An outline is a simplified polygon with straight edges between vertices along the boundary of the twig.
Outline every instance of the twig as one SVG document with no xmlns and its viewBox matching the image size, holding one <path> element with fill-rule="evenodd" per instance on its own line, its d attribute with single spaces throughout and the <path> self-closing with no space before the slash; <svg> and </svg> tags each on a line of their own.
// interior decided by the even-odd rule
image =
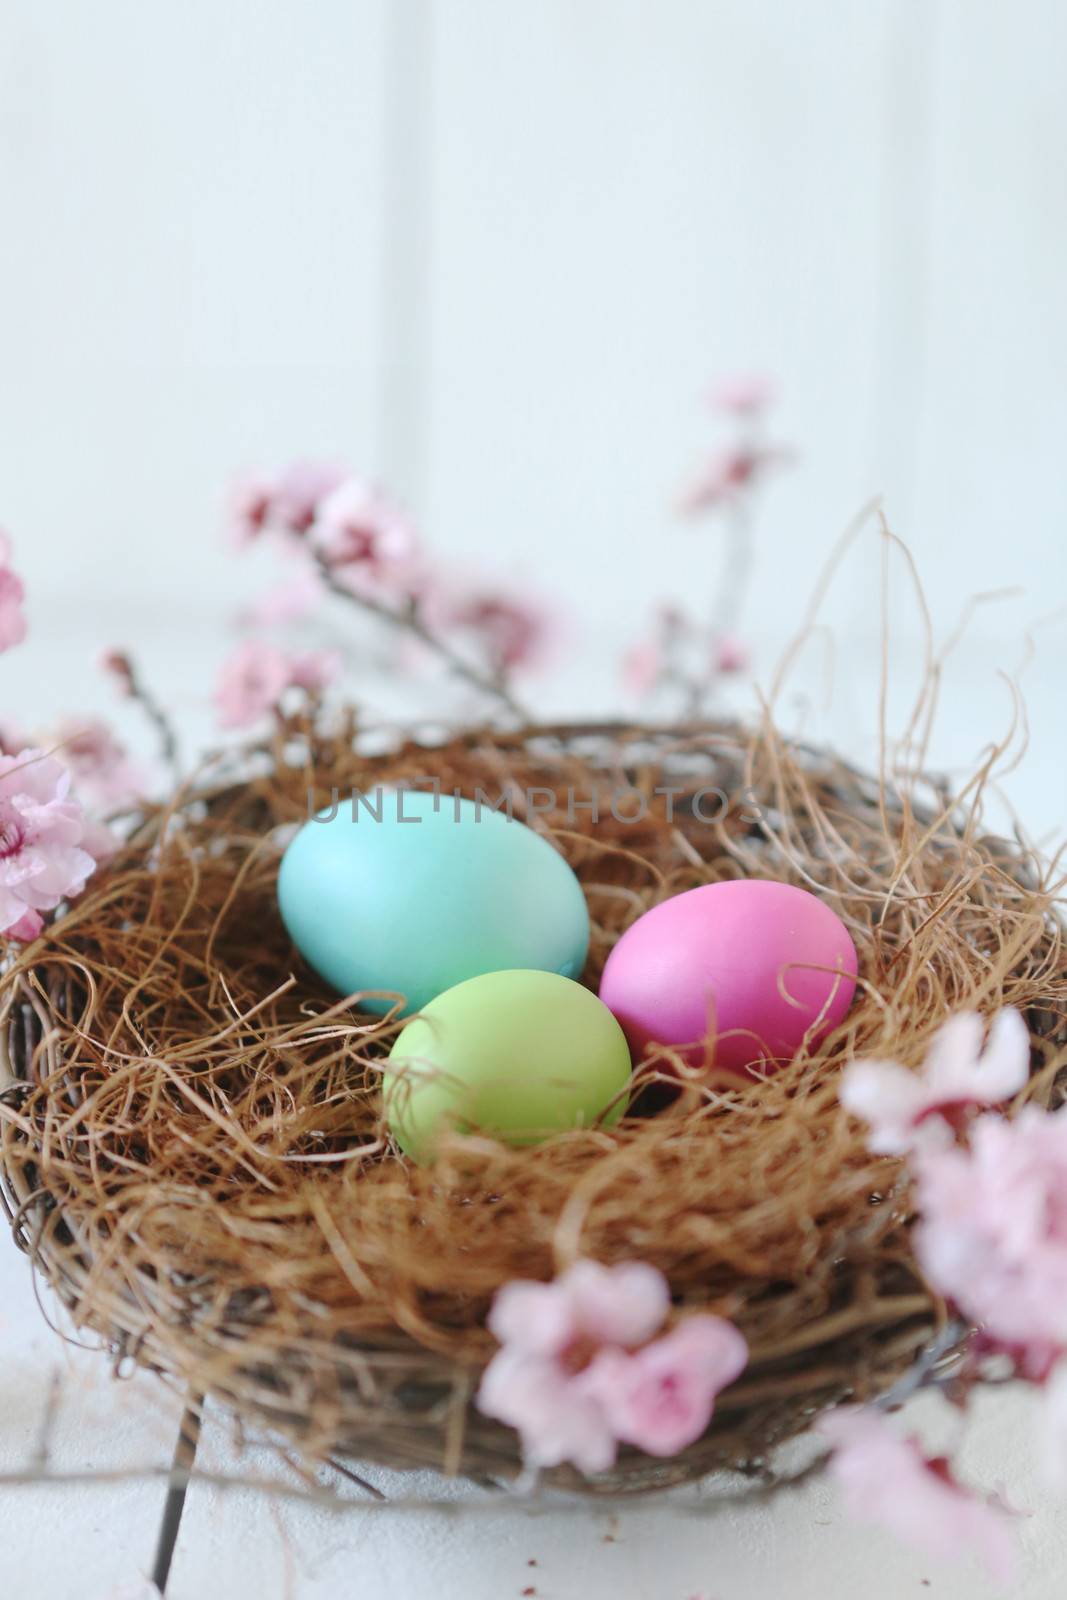
<svg viewBox="0 0 1067 1600">
<path fill-rule="evenodd" d="M 62 1381 L 59 1367 L 52 1370 L 37 1442 L 31 1459 L 33 1464 L 39 1471 L 44 1472 L 49 1462 L 51 1438 L 57 1415 Z"/>
<path fill-rule="evenodd" d="M 181 1523 L 188 1487 L 191 1481 L 202 1418 L 203 1396 L 191 1392 L 180 1424 L 152 1569 L 152 1580 L 161 1595 L 165 1593 Z"/>
<path fill-rule="evenodd" d="M 106 653 L 102 660 L 103 667 L 115 677 L 123 693 L 138 704 L 155 730 L 158 738 L 160 756 L 176 783 L 180 783 L 182 776 L 178 741 L 173 725 L 157 699 L 146 687 L 131 656 L 124 650 L 114 650 Z"/>
<path fill-rule="evenodd" d="M 528 714 L 498 675 L 482 672 L 432 630 L 423 619 L 414 600 L 402 609 L 392 607 L 380 600 L 350 589 L 339 580 L 329 562 L 318 551 L 312 551 L 323 584 L 331 594 L 398 629 L 409 633 L 437 655 L 454 674 L 481 692 L 495 698 L 520 722 L 528 721 Z"/>
</svg>

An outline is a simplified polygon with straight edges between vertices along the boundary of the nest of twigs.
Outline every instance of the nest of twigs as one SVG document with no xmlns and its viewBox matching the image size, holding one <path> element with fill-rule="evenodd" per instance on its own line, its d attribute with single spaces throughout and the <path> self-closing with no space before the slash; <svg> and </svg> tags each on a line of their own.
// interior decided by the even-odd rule
<svg viewBox="0 0 1067 1600">
<path fill-rule="evenodd" d="M 1019 1007 L 1034 1036 L 1032 1096 L 1054 1103 L 1067 1050 L 1067 974 L 1063 938 L 1039 864 L 1020 843 L 982 836 L 978 784 L 962 809 L 932 783 L 876 781 L 825 754 L 790 746 L 766 726 L 750 736 L 727 724 L 676 731 L 583 727 L 474 732 L 371 751 L 350 719 L 326 732 L 309 715 L 281 725 L 273 742 L 211 767 L 169 804 L 139 816 L 122 851 L 2 979 L 2 1182 L 16 1237 L 79 1326 L 102 1335 L 115 1360 L 154 1368 L 295 1440 L 309 1456 L 348 1457 L 498 1480 L 519 1471 L 516 1435 L 480 1414 L 471 1399 L 494 1344 L 484 1325 L 493 1291 L 513 1277 L 548 1278 L 575 1257 L 648 1260 L 668 1275 L 678 1310 L 709 1309 L 735 1320 L 752 1350 L 747 1372 L 722 1395 L 708 1434 L 671 1462 L 624 1450 L 613 1473 L 590 1484 L 565 1468 L 550 1477 L 577 1488 L 660 1488 L 728 1467 L 762 1472 L 774 1448 L 835 1402 L 885 1393 L 945 1325 L 946 1311 L 922 1280 L 911 1249 L 909 1188 L 897 1162 L 872 1156 L 836 1097 L 841 1065 L 857 1054 L 920 1062 L 934 1029 L 959 1008 Z M 484 1138 L 456 1139 L 433 1167 L 415 1167 L 390 1145 L 381 1120 L 380 1065 L 398 1026 L 330 993 L 293 952 L 275 906 L 281 828 L 353 787 L 432 777 L 467 795 L 486 792 L 554 791 L 560 806 L 529 819 L 551 837 L 584 883 L 594 932 L 585 981 L 595 986 L 612 942 L 651 903 L 703 883 L 746 874 L 789 881 L 818 892 L 848 923 L 860 955 L 860 990 L 847 1020 L 822 1046 L 761 1083 L 691 1067 L 679 1094 L 669 1061 L 645 1061 L 631 1112 L 617 1128 L 564 1133 L 533 1149 L 508 1150 Z M 617 798 L 622 785 L 649 798 L 644 819 Z M 567 791 L 601 806 L 566 814 Z M 668 817 L 658 786 L 675 788 Z"/>
</svg>

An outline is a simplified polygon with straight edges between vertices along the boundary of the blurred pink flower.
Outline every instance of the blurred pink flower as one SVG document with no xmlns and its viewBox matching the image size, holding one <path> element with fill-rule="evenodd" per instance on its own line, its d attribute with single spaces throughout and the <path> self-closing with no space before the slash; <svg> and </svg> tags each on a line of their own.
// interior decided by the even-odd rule
<svg viewBox="0 0 1067 1600">
<path fill-rule="evenodd" d="M 0 724 L 0 755 L 15 755 L 30 745 L 31 740 L 21 727 L 9 719 L 4 719 Z"/>
<path fill-rule="evenodd" d="M 776 399 L 777 385 L 766 375 L 752 373 L 731 375 L 719 380 L 713 387 L 709 397 L 710 403 L 715 410 L 740 416 L 746 416 L 764 411 Z"/>
<path fill-rule="evenodd" d="M 868 1060 L 851 1063 L 845 1072 L 840 1091 L 841 1104 L 871 1125 L 869 1147 L 874 1153 L 900 1154 L 910 1149 L 932 1128 L 929 1119 L 935 1116 L 951 1121 L 965 1108 L 996 1105 L 1013 1097 L 1027 1084 L 1030 1068 L 1030 1040 L 1025 1021 L 1010 1007 L 995 1016 L 983 1051 L 985 1024 L 976 1013 L 962 1013 L 950 1019 L 936 1032 L 919 1073 L 890 1061 Z"/>
<path fill-rule="evenodd" d="M 276 473 L 253 472 L 237 479 L 229 494 L 228 523 L 232 542 L 239 546 L 248 545 L 270 530 L 299 535 L 307 533 L 316 519 L 320 505 L 346 477 L 345 469 L 333 463 L 298 460 Z"/>
<path fill-rule="evenodd" d="M 224 662 L 216 688 L 215 699 L 221 726 L 230 730 L 250 726 L 278 707 L 287 689 L 297 686 L 309 692 L 318 692 L 337 675 L 341 659 L 333 650 L 293 656 L 264 641 L 252 639 L 240 644 Z"/>
<path fill-rule="evenodd" d="M 265 593 L 249 607 L 243 619 L 257 626 L 269 627 L 280 626 L 304 620 L 319 608 L 325 593 L 321 579 L 313 567 L 302 565 Z"/>
<path fill-rule="evenodd" d="M 987 1340 L 1016 1352 L 1031 1374 L 1046 1370 L 1057 1353 L 1067 1349 L 1067 1106 L 1050 1113 L 1036 1106 L 1024 1106 L 1013 1121 L 989 1112 L 971 1125 L 968 1146 L 920 1145 L 913 1154 L 919 1220 L 914 1233 L 918 1261 L 931 1285 L 980 1327 Z"/>
<path fill-rule="evenodd" d="M 104 720 L 88 718 L 66 718 L 53 732 L 47 743 L 57 747 L 55 753 L 70 769 L 80 793 L 87 794 L 96 804 L 109 809 L 126 804 L 144 795 L 148 786 L 147 774 L 131 757 Z"/>
<path fill-rule="evenodd" d="M 711 1316 L 694 1316 L 667 1335 L 648 1344 L 670 1310 L 669 1288 L 661 1272 L 643 1263 L 625 1263 L 610 1269 L 592 1261 L 579 1261 L 552 1284 L 514 1282 L 498 1292 L 487 1324 L 502 1345 L 486 1368 L 478 1395 L 479 1409 L 519 1430 L 526 1463 L 542 1467 L 568 1460 L 585 1472 L 603 1471 L 613 1463 L 619 1442 L 630 1442 L 656 1455 L 672 1455 L 704 1431 L 711 1417 L 715 1395 L 742 1370 L 748 1355 L 743 1338 L 730 1324 Z"/>
<path fill-rule="evenodd" d="M 10 537 L 0 528 L 0 653 L 21 643 L 26 636 L 27 626 L 23 608 L 25 589 L 21 580 L 10 567 L 12 549 Z"/>
<path fill-rule="evenodd" d="M 711 1315 L 695 1315 L 635 1354 L 607 1348 L 598 1353 L 580 1377 L 583 1394 L 596 1399 L 614 1437 L 657 1456 L 673 1456 L 701 1436 L 710 1423 L 717 1394 L 740 1374 L 749 1359 L 745 1339 L 729 1321 Z"/>
<path fill-rule="evenodd" d="M 576 1379 L 557 1361 L 508 1346 L 497 1352 L 486 1369 L 476 1398 L 480 1411 L 519 1431 L 525 1464 L 532 1467 L 551 1467 L 568 1461 L 587 1474 L 605 1471 L 614 1463 L 617 1450 L 616 1438 L 597 1400 L 583 1393 Z"/>
<path fill-rule="evenodd" d="M 37 937 L 43 926 L 42 913 L 53 909 L 63 900 L 80 893 L 100 858 L 99 848 L 103 835 L 91 826 L 80 804 L 69 796 L 71 774 L 58 760 L 31 747 L 13 756 L 0 756 L 0 932 L 22 941 Z"/>
<path fill-rule="evenodd" d="M 653 635 L 637 642 L 626 651 L 622 664 L 622 674 L 624 686 L 629 693 L 639 697 L 647 696 L 657 685 L 665 667 L 664 652 L 660 640 Z"/>
<path fill-rule="evenodd" d="M 881 1525 L 904 1542 L 928 1554 L 943 1558 L 979 1551 L 997 1581 L 1009 1582 L 1014 1572 L 1014 1545 L 1007 1511 L 996 1501 L 979 1497 L 955 1481 L 944 1458 L 926 1458 L 916 1437 L 901 1437 L 885 1418 L 875 1411 L 844 1407 L 823 1417 L 816 1427 L 833 1447 L 827 1472 L 840 1489 L 848 1514 L 860 1521 Z"/>
<path fill-rule="evenodd" d="M 281 649 L 258 640 L 247 640 L 236 648 L 223 664 L 215 696 L 221 726 L 234 729 L 251 725 L 278 706 L 291 681 L 288 657 Z"/>
<path fill-rule="evenodd" d="M 418 539 L 412 522 L 396 504 L 379 489 L 356 477 L 348 477 L 323 500 L 318 509 L 314 532 L 315 542 L 330 567 L 358 568 L 380 580 L 394 579 L 400 586 L 418 556 Z"/>
<path fill-rule="evenodd" d="M 341 672 L 343 664 L 340 651 L 325 648 L 292 656 L 289 661 L 289 681 L 292 686 L 301 688 L 310 693 L 319 693 L 337 679 Z"/>
<path fill-rule="evenodd" d="M 547 611 L 539 605 L 498 591 L 474 589 L 464 594 L 443 595 L 436 603 L 444 626 L 465 635 L 485 657 L 492 673 L 505 677 L 514 670 L 536 666 L 543 658 L 552 637 L 552 627 Z"/>
<path fill-rule="evenodd" d="M 305 534 L 315 522 L 325 501 L 348 478 L 345 469 L 336 463 L 317 461 L 298 460 L 287 466 L 275 480 L 269 515 L 270 521 L 286 531 L 296 534 Z"/>
<path fill-rule="evenodd" d="M 97 664 L 100 670 L 114 679 L 116 686 L 121 694 L 128 696 L 132 694 L 135 686 L 135 672 L 131 658 L 127 653 L 116 647 L 109 647 L 101 651 L 97 659 Z"/>
<path fill-rule="evenodd" d="M 248 474 L 235 481 L 229 492 L 227 518 L 231 542 L 240 547 L 253 542 L 265 531 L 271 515 L 275 490 L 275 479 L 265 474 Z"/>
<path fill-rule="evenodd" d="M 696 515 L 735 500 L 744 492 L 753 487 L 771 470 L 788 462 L 792 454 L 783 447 L 768 445 L 742 445 L 724 449 L 713 454 L 682 496 L 679 508 L 683 515 Z"/>
<path fill-rule="evenodd" d="M 728 675 L 744 672 L 749 664 L 749 655 L 744 642 L 735 635 L 728 634 L 721 636 L 714 644 L 714 664 L 718 673 Z"/>
<path fill-rule="evenodd" d="M 609 1268 L 590 1260 L 578 1260 L 551 1284 L 517 1280 L 498 1290 L 486 1325 L 501 1343 L 529 1352 L 556 1354 L 581 1343 L 633 1345 L 643 1343 L 660 1327 L 670 1307 L 669 1291 L 663 1275 L 646 1263 L 626 1262 Z"/>
</svg>

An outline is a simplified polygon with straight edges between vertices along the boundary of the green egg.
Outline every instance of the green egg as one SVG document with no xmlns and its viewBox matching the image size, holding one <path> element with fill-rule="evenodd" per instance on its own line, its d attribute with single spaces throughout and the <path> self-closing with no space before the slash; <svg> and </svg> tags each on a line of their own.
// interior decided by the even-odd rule
<svg viewBox="0 0 1067 1600">
<path fill-rule="evenodd" d="M 402 1149 L 418 1161 L 431 1160 L 437 1140 L 447 1131 L 484 1133 L 512 1146 L 532 1145 L 565 1130 L 597 1124 L 610 1127 L 623 1115 L 631 1069 L 630 1051 L 619 1023 L 594 993 L 569 978 L 538 970 L 503 970 L 473 977 L 441 993 L 404 1027 L 394 1043 L 383 1080 L 388 1124 Z"/>
</svg>

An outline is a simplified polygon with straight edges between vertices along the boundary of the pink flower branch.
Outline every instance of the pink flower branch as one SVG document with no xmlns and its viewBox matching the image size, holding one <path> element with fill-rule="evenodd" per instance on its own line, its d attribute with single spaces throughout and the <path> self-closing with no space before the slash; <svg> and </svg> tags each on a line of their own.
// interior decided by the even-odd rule
<svg viewBox="0 0 1067 1600">
<path fill-rule="evenodd" d="M 499 669 L 482 671 L 430 627 L 424 618 L 418 596 L 411 592 L 401 604 L 393 604 L 369 592 L 364 592 L 343 582 L 336 569 L 322 553 L 313 549 L 312 555 L 324 587 L 337 598 L 358 608 L 367 615 L 409 635 L 430 651 L 457 677 L 473 688 L 495 699 L 519 722 L 529 721 L 528 714 L 508 686 L 503 672 Z"/>
</svg>

